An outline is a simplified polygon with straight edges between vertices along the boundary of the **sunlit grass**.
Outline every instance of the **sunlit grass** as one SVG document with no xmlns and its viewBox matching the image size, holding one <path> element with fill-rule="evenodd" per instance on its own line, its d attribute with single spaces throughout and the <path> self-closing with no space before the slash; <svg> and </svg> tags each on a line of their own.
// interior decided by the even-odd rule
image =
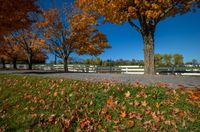
<svg viewBox="0 0 200 132">
<path fill-rule="evenodd" d="M 48 130 L 56 131 L 67 130 L 79 131 L 86 130 L 104 130 L 108 131 L 119 130 L 141 130 L 139 131 L 150 130 L 154 131 L 161 130 L 169 131 L 174 130 L 189 130 L 198 131 L 200 124 L 200 106 L 199 91 L 176 89 L 176 90 L 159 86 L 149 86 L 147 87 L 137 82 L 132 84 L 118 84 L 107 81 L 95 83 L 61 79 L 55 79 L 42 77 L 30 76 L 14 75 L 0 74 L 0 131 L 12 131 L 37 130 L 35 131 Z"/>
</svg>

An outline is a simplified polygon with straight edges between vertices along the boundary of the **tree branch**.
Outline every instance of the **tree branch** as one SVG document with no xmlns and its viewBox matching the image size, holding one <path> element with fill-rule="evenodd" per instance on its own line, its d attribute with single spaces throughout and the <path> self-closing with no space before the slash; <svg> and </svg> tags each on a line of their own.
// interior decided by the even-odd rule
<svg viewBox="0 0 200 132">
<path fill-rule="evenodd" d="M 179 2 L 175 2 L 172 6 L 168 8 L 159 16 L 157 20 L 155 20 L 155 24 L 156 24 L 161 20 L 166 17 L 167 14 L 174 9 L 175 6 L 179 4 Z"/>
<path fill-rule="evenodd" d="M 132 19 L 128 19 L 129 24 L 137 30 L 138 32 L 142 33 L 142 30 L 135 24 L 130 20 Z"/>
</svg>

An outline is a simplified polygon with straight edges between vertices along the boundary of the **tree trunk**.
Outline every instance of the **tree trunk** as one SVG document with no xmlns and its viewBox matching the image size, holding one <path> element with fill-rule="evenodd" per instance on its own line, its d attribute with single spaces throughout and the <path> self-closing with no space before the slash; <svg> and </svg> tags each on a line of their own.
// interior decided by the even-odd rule
<svg viewBox="0 0 200 132">
<path fill-rule="evenodd" d="M 6 60 L 2 59 L 1 60 L 3 67 L 3 69 L 7 68 L 5 66 L 5 61 Z"/>
<path fill-rule="evenodd" d="M 27 69 L 32 70 L 32 65 L 33 57 L 32 53 L 30 56 L 29 54 L 28 64 L 29 68 Z"/>
<path fill-rule="evenodd" d="M 64 72 L 68 72 L 68 57 L 65 57 L 64 60 Z"/>
<path fill-rule="evenodd" d="M 154 33 L 150 33 L 146 35 L 143 35 L 144 45 L 144 74 L 147 75 L 154 75 L 155 73 L 154 58 Z"/>
<path fill-rule="evenodd" d="M 55 58 L 54 63 L 56 66 L 57 62 L 57 56 L 55 54 Z"/>
<path fill-rule="evenodd" d="M 13 69 L 17 69 L 16 61 L 18 60 L 14 59 L 13 60 Z"/>
</svg>

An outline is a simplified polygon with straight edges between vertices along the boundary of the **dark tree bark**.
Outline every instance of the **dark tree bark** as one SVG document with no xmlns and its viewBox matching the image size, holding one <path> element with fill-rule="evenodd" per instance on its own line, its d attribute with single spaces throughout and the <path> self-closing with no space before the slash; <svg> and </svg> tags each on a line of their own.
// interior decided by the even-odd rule
<svg viewBox="0 0 200 132">
<path fill-rule="evenodd" d="M 144 35 L 143 34 L 144 48 L 144 74 L 147 75 L 154 75 L 155 73 L 154 57 L 154 33 L 149 33 Z"/>
<path fill-rule="evenodd" d="M 7 68 L 5 66 L 5 61 L 6 60 L 2 59 L 1 60 L 3 67 L 3 69 Z"/>
<path fill-rule="evenodd" d="M 64 72 L 68 72 L 68 57 L 65 57 L 64 60 Z"/>
<path fill-rule="evenodd" d="M 28 60 L 28 69 L 31 70 L 32 70 L 33 59 L 33 55 L 31 54 L 30 53 Z"/>
<path fill-rule="evenodd" d="M 13 61 L 13 69 L 17 69 L 17 63 L 16 65 L 17 59 L 14 58 Z"/>
<path fill-rule="evenodd" d="M 57 56 L 55 54 L 55 58 L 54 63 L 56 66 L 57 62 Z"/>
</svg>

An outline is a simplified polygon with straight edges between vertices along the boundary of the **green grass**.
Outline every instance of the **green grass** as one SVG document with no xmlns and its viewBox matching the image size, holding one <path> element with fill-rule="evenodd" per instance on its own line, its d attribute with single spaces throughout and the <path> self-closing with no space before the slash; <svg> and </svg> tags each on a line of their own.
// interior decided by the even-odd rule
<svg viewBox="0 0 200 132">
<path fill-rule="evenodd" d="M 165 88 L 157 86 L 149 86 L 147 87 L 137 83 L 135 84 L 116 84 L 108 81 L 100 83 L 95 83 L 61 79 L 56 79 L 41 77 L 4 74 L 0 74 L 0 131 L 23 131 L 27 130 L 44 131 L 60 131 L 64 130 L 71 131 L 80 131 L 84 130 L 89 131 L 103 131 L 101 130 L 112 131 L 116 130 L 125 131 L 143 131 L 147 130 L 154 131 L 172 131 L 176 130 L 181 131 L 200 131 L 200 118 L 199 91 L 176 89 Z"/>
</svg>

